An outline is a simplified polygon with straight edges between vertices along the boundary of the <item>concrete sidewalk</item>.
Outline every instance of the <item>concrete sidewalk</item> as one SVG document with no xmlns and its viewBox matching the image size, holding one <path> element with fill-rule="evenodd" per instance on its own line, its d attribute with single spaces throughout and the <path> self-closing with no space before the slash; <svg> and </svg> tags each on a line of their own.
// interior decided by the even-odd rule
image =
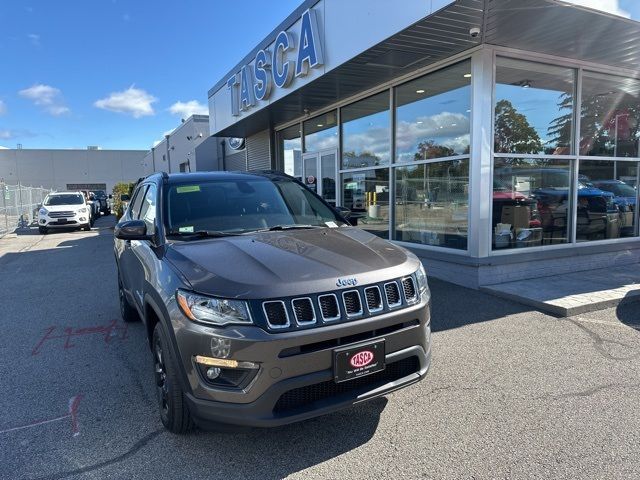
<svg viewBox="0 0 640 480">
<path fill-rule="evenodd" d="M 480 290 L 500 297 L 510 299 L 562 317 L 567 317 L 591 311 L 614 307 L 624 301 L 640 301 L 640 263 L 631 265 L 576 272 L 549 277 L 545 277 L 516 281 L 481 287 Z"/>
</svg>

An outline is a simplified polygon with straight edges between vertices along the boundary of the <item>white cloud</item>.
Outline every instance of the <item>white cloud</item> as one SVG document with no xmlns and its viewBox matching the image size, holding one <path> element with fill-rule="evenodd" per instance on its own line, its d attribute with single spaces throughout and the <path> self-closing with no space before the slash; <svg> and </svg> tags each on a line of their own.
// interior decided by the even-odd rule
<svg viewBox="0 0 640 480">
<path fill-rule="evenodd" d="M 168 110 L 174 115 L 178 115 L 185 119 L 195 114 L 202 115 L 209 115 L 208 107 L 200 103 L 196 100 L 190 100 L 192 101 L 183 102 L 179 101 L 170 106 Z"/>
<path fill-rule="evenodd" d="M 37 136 L 32 132 L 28 130 L 20 129 L 18 130 L 0 129 L 0 140 L 11 140 L 17 138 L 29 138 Z"/>
<path fill-rule="evenodd" d="M 5 147 L 0 145 L 0 150 L 4 149 L 8 149 L 8 147 Z"/>
<path fill-rule="evenodd" d="M 135 118 L 139 118 L 145 116 L 150 116 L 155 114 L 152 104 L 158 99 L 144 90 L 131 86 L 126 90 L 119 92 L 114 92 L 104 99 L 97 100 L 94 104 L 95 107 L 106 110 L 130 115 Z"/>
<path fill-rule="evenodd" d="M 6 114 L 7 110 L 6 104 L 1 100 L 0 101 L 0 116 Z"/>
<path fill-rule="evenodd" d="M 563 0 L 564 2 L 580 6 L 586 7 L 627 18 L 631 17 L 630 13 L 622 9 L 619 4 L 619 0 Z"/>
<path fill-rule="evenodd" d="M 470 127 L 469 118 L 462 113 L 442 112 L 434 115 L 418 117 L 415 122 L 400 121 L 398 124 L 398 132 L 396 138 L 396 144 L 399 152 L 408 152 L 411 157 L 416 150 L 419 142 L 429 140 L 434 140 L 437 144 L 451 148 L 456 152 L 462 153 L 469 144 L 469 133 Z"/>
<path fill-rule="evenodd" d="M 32 44 L 33 45 L 37 47 L 41 46 L 40 41 L 40 35 L 32 33 L 31 33 L 27 35 L 27 36 Z"/>
<path fill-rule="evenodd" d="M 64 105 L 61 92 L 59 89 L 48 85 L 40 84 L 36 84 L 31 87 L 18 91 L 19 95 L 32 101 L 38 106 L 43 107 L 43 109 L 51 115 L 58 116 L 69 113 L 70 109 Z"/>
</svg>

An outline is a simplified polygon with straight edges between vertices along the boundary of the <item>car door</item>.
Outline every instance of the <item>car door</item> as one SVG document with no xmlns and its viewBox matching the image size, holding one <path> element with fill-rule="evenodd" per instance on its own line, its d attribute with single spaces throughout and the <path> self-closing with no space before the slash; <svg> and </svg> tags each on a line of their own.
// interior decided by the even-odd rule
<svg viewBox="0 0 640 480">
<path fill-rule="evenodd" d="M 131 250 L 133 254 L 131 257 L 131 271 L 130 273 L 132 293 L 141 311 L 143 311 L 145 283 L 151 272 L 154 271 L 153 265 L 157 258 L 153 250 L 153 245 L 151 241 L 147 240 L 143 240 L 137 241 L 135 240 L 131 242 Z M 146 223 L 147 230 L 147 234 L 154 235 L 156 231 L 157 205 L 157 188 L 155 184 L 150 184 L 144 194 L 139 211 L 138 218 Z"/>
<path fill-rule="evenodd" d="M 116 240 L 116 246 L 119 269 L 124 290 L 127 297 L 130 302 L 135 301 L 133 289 L 133 281 L 132 277 L 135 267 L 136 259 L 132 250 L 132 242 L 128 240 Z M 121 222 L 138 219 L 141 205 L 148 185 L 142 184 L 137 187 L 133 194 L 133 198 L 123 216 Z"/>
</svg>

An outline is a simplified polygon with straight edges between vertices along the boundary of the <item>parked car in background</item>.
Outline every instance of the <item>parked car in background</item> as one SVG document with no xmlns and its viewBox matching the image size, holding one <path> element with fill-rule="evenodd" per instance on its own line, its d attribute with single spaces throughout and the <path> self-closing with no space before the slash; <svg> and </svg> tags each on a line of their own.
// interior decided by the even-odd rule
<svg viewBox="0 0 640 480">
<path fill-rule="evenodd" d="M 429 369 L 431 352 L 430 295 L 425 270 L 415 254 L 348 224 L 338 211 L 291 176 L 268 172 L 205 172 L 184 174 L 154 174 L 141 181 L 135 188 L 131 204 L 116 227 L 114 250 L 117 265 L 120 307 L 125 322 L 143 318 L 154 360 L 155 383 L 161 419 L 166 428 L 178 434 L 187 431 L 193 422 L 204 427 L 226 424 L 269 427 L 308 419 L 389 393 L 422 380 Z"/>
<path fill-rule="evenodd" d="M 620 211 L 621 221 L 621 232 L 623 236 L 628 236 L 633 235 L 634 231 L 633 219 L 636 206 L 638 193 L 635 188 L 620 180 L 595 180 L 591 182 L 598 189 L 609 192 L 613 194 L 613 201 L 618 207 Z"/>
<path fill-rule="evenodd" d="M 93 192 L 97 202 L 99 203 L 99 209 L 102 214 L 107 215 L 111 215 L 111 205 L 109 201 L 109 196 L 102 190 L 97 190 Z"/>
<path fill-rule="evenodd" d="M 47 195 L 38 213 L 38 222 L 39 232 L 46 235 L 50 229 L 61 228 L 82 228 L 86 230 L 91 230 L 91 207 L 82 192 L 76 191 L 67 191 L 63 192 L 54 192 Z"/>
<path fill-rule="evenodd" d="M 85 198 L 86 201 L 89 206 L 91 214 L 91 225 L 93 225 L 95 219 L 99 218 L 100 214 L 100 205 L 93 192 L 86 190 L 81 190 L 81 192 Z"/>
</svg>

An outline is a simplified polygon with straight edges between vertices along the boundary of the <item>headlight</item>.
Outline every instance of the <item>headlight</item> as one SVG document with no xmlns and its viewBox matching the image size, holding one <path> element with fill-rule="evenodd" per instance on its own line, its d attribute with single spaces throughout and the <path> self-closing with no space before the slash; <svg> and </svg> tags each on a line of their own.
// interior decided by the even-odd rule
<svg viewBox="0 0 640 480">
<path fill-rule="evenodd" d="M 49 213 L 47 209 L 46 208 L 42 208 L 39 210 L 39 214 L 45 216 Z"/>
<path fill-rule="evenodd" d="M 236 324 L 253 324 L 246 301 L 216 298 L 203 296 L 182 290 L 176 291 L 176 299 L 183 313 L 191 320 L 217 325 Z"/>
<path fill-rule="evenodd" d="M 427 277 L 426 272 L 424 267 L 421 262 L 419 269 L 415 273 L 416 280 L 417 282 L 420 295 L 422 301 L 428 301 L 430 294 L 429 290 Z"/>
<path fill-rule="evenodd" d="M 87 208 L 83 207 L 82 209 L 81 207 L 78 211 L 78 213 L 85 213 L 87 212 Z"/>
</svg>

